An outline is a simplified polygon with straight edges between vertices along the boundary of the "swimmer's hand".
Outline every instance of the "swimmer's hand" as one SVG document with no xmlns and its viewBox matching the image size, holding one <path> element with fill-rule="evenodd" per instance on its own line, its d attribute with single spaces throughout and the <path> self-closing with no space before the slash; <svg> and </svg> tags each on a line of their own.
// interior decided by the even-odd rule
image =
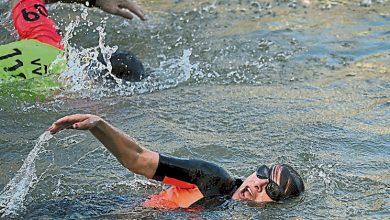
<svg viewBox="0 0 390 220">
<path fill-rule="evenodd" d="M 135 3 L 129 0 L 96 0 L 96 2 L 95 6 L 100 8 L 102 10 L 111 14 L 118 15 L 124 17 L 124 18 L 133 19 L 134 15 L 133 14 L 137 15 L 141 20 L 146 20 L 145 14 L 141 8 L 140 6 L 139 6 Z"/>
<path fill-rule="evenodd" d="M 94 128 L 98 122 L 104 120 L 99 117 L 94 115 L 88 114 L 76 114 L 67 116 L 64 117 L 59 119 L 52 124 L 48 129 L 48 131 L 52 134 L 54 134 L 63 129 L 68 129 L 87 130 Z"/>
</svg>

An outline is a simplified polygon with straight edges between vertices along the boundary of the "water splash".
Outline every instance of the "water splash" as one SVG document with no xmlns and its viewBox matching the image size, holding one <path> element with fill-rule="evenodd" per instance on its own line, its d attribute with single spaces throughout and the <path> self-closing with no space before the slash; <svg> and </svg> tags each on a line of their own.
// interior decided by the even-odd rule
<svg viewBox="0 0 390 220">
<path fill-rule="evenodd" d="M 13 21 L 11 17 L 11 13 L 9 9 L 8 1 L 7 1 L 0 2 L 0 42 L 2 42 L 3 45 L 3 41 L 7 42 L 11 42 L 16 40 L 20 37 L 19 36 L 14 26 L 14 25 Z M 5 33 L 7 34 L 3 34 L 3 31 L 7 32 Z M 1 30 L 1 29 L 5 29 L 3 30 Z"/>
<path fill-rule="evenodd" d="M 56 98 L 67 97 L 72 97 L 98 99 L 103 97 L 120 96 L 130 96 L 135 94 L 148 93 L 178 86 L 178 85 L 191 79 L 200 74 L 198 63 L 191 63 L 190 59 L 192 52 L 192 48 L 187 49 L 183 49 L 182 55 L 171 57 L 167 57 L 164 55 L 160 55 L 161 59 L 160 64 L 156 67 L 147 67 L 148 63 L 144 63 L 148 76 L 140 82 L 130 82 L 122 80 L 114 76 L 111 72 L 112 68 L 110 60 L 112 54 L 117 51 L 118 46 L 112 46 L 106 45 L 106 20 L 102 20 L 98 26 L 94 28 L 91 33 L 98 33 L 98 45 L 87 48 L 71 45 L 70 40 L 76 35 L 79 27 L 84 28 L 83 24 L 86 22 L 89 29 L 93 25 L 87 20 L 88 12 L 84 10 L 80 16 L 78 16 L 65 27 L 63 42 L 66 49 L 66 53 L 68 62 L 68 69 L 60 75 L 61 80 L 65 85 L 64 90 Z"/>
<path fill-rule="evenodd" d="M 111 74 L 112 67 L 110 61 L 111 55 L 117 50 L 117 46 L 111 47 L 104 45 L 104 29 L 100 27 L 99 31 L 100 35 L 99 46 L 93 48 L 79 49 L 70 47 L 68 51 L 69 55 L 69 59 L 68 63 L 69 69 L 61 75 L 66 83 L 66 89 L 62 95 L 68 96 L 75 93 L 78 97 L 88 97 L 94 99 L 99 99 L 103 97 L 120 96 L 130 96 L 136 94 L 149 93 L 175 87 L 189 80 L 197 72 L 199 72 L 197 63 L 194 64 L 189 61 L 192 53 L 191 49 L 184 50 L 182 57 L 167 59 L 161 62 L 159 67 L 153 69 L 149 68 L 149 76 L 140 82 L 129 82 L 120 79 Z M 106 66 L 97 60 L 100 53 L 107 64 Z M 115 81 L 113 82 L 106 79 L 107 74 Z"/>
<path fill-rule="evenodd" d="M 99 46 L 88 48 L 76 48 L 66 43 L 72 37 L 72 33 L 79 24 L 77 20 L 75 22 L 70 24 L 66 29 L 67 35 L 64 40 L 67 49 L 68 61 L 68 70 L 61 74 L 61 78 L 65 81 L 66 87 L 65 94 L 77 93 L 79 96 L 86 97 L 90 96 L 95 97 L 103 97 L 104 89 L 99 86 L 108 84 L 105 76 L 110 75 L 118 83 L 122 82 L 111 74 L 112 67 L 109 61 L 113 53 L 117 50 L 117 46 L 112 47 L 105 45 L 105 36 L 106 36 L 104 24 L 96 28 L 99 34 Z M 100 55 L 107 65 L 105 65 L 97 59 Z"/>
<path fill-rule="evenodd" d="M 23 209 L 24 207 L 23 203 L 28 192 L 39 180 L 36 174 L 35 161 L 40 152 L 44 149 L 48 142 L 53 136 L 47 131 L 39 137 L 39 138 L 35 146 L 28 155 L 23 164 L 14 177 L 9 182 L 4 188 L 1 192 L 0 197 L 0 211 L 1 217 L 12 216 L 17 215 L 19 211 Z"/>
</svg>

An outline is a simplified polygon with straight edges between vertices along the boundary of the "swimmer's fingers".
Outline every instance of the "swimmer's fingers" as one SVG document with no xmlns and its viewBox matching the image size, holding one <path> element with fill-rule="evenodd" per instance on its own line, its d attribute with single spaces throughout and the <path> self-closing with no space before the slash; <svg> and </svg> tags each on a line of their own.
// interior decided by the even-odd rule
<svg viewBox="0 0 390 220">
<path fill-rule="evenodd" d="M 51 127 L 48 128 L 48 131 L 50 131 L 50 133 L 54 134 L 63 129 L 70 129 L 87 130 L 91 128 L 95 125 L 98 118 L 99 117 L 91 115 L 85 114 L 77 114 L 73 115 L 67 116 L 59 119 L 53 123 Z"/>
<path fill-rule="evenodd" d="M 107 1 L 101 0 L 96 2 L 96 6 L 97 6 L 102 9 L 102 10 L 111 14 L 118 15 L 124 17 L 124 18 L 133 19 L 133 13 L 143 20 L 146 20 L 145 15 L 142 9 L 136 4 L 127 0 L 117 0 Z"/>
<path fill-rule="evenodd" d="M 111 14 L 118 15 L 131 20 L 132 18 L 133 20 L 133 14 L 130 12 L 126 10 L 120 8 L 116 8 L 111 12 L 110 12 Z"/>
<path fill-rule="evenodd" d="M 126 12 L 127 10 L 131 12 L 130 14 L 132 13 L 136 15 L 142 20 L 146 20 L 146 17 L 144 12 L 140 6 L 139 6 L 135 3 L 128 1 L 124 1 L 124 3 L 120 5 L 119 4 L 119 8 L 121 8 L 121 10 Z"/>
<path fill-rule="evenodd" d="M 85 116 L 84 118 L 83 115 L 78 115 L 78 114 L 76 115 L 72 115 L 61 118 L 54 122 L 48 130 L 49 131 L 53 134 L 63 129 L 69 128 L 73 128 L 74 124 L 81 121 L 85 120 Z"/>
</svg>

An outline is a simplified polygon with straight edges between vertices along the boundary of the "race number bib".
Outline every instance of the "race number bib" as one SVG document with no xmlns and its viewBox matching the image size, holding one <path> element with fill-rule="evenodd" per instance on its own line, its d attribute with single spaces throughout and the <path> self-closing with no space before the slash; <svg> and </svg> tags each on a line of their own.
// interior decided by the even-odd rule
<svg viewBox="0 0 390 220">
<path fill-rule="evenodd" d="M 35 40 L 24 40 L 0 46 L 0 80 L 21 79 L 28 79 L 40 77 L 50 74 L 55 74 L 65 70 L 66 66 L 65 60 L 52 65 L 53 61 L 60 58 L 62 54 L 62 51 L 49 45 L 40 42 Z"/>
</svg>

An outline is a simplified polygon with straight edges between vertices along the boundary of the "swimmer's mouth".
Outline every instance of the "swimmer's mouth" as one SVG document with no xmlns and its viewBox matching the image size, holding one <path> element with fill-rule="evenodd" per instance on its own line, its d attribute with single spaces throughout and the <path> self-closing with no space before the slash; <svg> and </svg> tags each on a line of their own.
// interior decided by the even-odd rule
<svg viewBox="0 0 390 220">
<path fill-rule="evenodd" d="M 254 193 L 253 192 L 250 188 L 251 187 L 247 186 L 245 188 L 244 186 L 244 190 L 243 188 L 241 192 L 241 197 L 243 198 L 247 198 L 245 196 L 245 192 L 248 192 L 252 198 L 254 197 Z"/>
</svg>

